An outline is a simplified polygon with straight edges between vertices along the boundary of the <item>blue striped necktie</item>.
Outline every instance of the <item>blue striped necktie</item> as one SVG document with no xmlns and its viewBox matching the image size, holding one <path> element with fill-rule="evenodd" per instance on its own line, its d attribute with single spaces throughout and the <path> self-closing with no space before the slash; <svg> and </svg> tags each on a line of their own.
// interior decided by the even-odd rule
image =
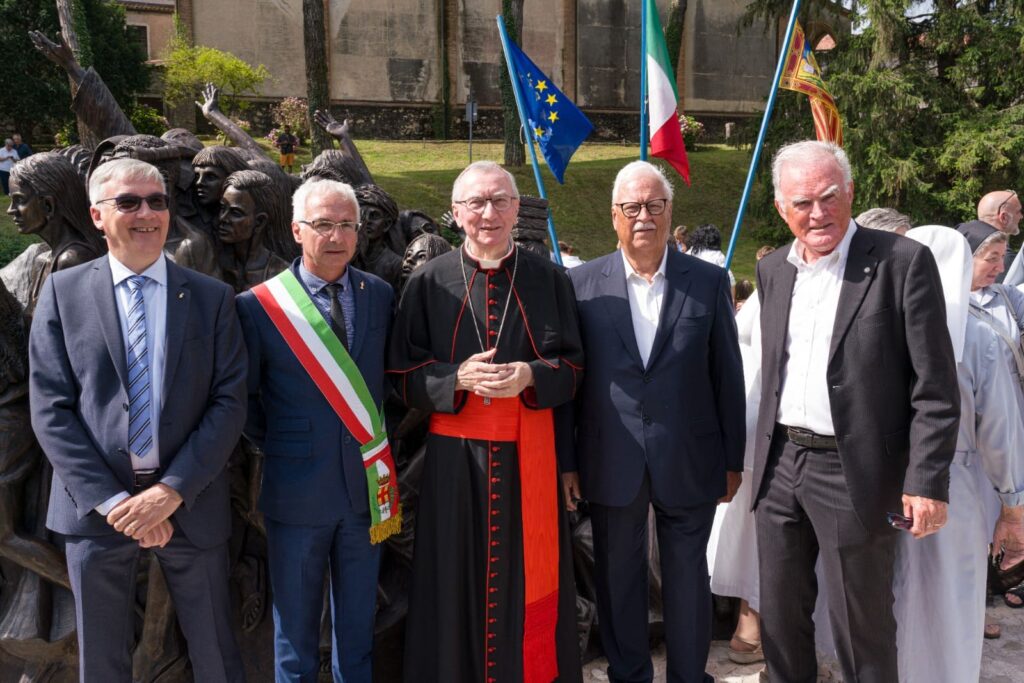
<svg viewBox="0 0 1024 683">
<path fill-rule="evenodd" d="M 151 419 L 150 380 L 149 370 L 150 364 L 147 345 L 145 303 L 143 293 L 143 287 L 149 278 L 135 274 L 127 279 L 130 294 L 127 318 L 128 328 L 128 345 L 127 349 L 129 412 L 129 452 L 142 459 L 153 446 Z"/>
</svg>

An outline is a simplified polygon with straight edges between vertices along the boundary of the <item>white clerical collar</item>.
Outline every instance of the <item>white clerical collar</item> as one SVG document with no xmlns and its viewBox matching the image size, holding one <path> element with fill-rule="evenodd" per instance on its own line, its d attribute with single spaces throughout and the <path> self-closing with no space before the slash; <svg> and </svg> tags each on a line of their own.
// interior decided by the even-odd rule
<svg viewBox="0 0 1024 683">
<path fill-rule="evenodd" d="M 469 247 L 468 242 L 464 243 L 463 247 L 467 256 L 478 263 L 481 270 L 495 270 L 500 268 L 501 263 L 511 255 L 515 247 L 514 242 L 510 241 L 508 251 L 500 258 L 496 260 L 488 260 L 479 258 L 473 254 Z"/>
</svg>

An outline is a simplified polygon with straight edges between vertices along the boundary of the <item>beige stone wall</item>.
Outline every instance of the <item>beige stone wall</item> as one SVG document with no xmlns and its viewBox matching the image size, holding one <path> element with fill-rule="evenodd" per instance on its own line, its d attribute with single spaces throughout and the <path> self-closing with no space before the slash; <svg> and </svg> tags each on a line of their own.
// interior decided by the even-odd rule
<svg viewBox="0 0 1024 683">
<path fill-rule="evenodd" d="M 149 61 L 158 61 L 164 57 L 167 46 L 173 34 L 173 19 L 171 14 L 129 10 L 126 13 L 126 24 L 131 25 L 143 25 L 148 27 L 149 39 Z"/>
</svg>

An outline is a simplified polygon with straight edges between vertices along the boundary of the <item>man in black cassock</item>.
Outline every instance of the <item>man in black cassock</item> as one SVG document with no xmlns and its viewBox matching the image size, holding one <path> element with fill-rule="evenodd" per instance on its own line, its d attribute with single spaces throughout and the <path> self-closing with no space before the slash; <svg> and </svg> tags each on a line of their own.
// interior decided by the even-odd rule
<svg viewBox="0 0 1024 683">
<path fill-rule="evenodd" d="M 575 596 L 569 532 L 555 452 L 552 408 L 572 400 L 582 379 L 583 357 L 574 296 L 566 275 L 547 259 L 515 248 L 510 236 L 520 204 L 513 177 L 493 162 L 476 162 L 463 171 L 453 186 L 453 215 L 466 234 L 464 247 L 436 258 L 412 274 L 405 289 L 391 338 L 389 369 L 397 393 L 409 407 L 432 412 L 417 515 L 413 578 L 406 634 L 405 680 L 410 683 L 521 683 L 579 682 L 581 673 L 575 621 Z"/>
</svg>

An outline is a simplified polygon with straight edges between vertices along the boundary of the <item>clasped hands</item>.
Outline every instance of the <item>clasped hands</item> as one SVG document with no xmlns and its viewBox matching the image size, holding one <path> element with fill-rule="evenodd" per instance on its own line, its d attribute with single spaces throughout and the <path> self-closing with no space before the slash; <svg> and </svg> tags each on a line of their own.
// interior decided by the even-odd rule
<svg viewBox="0 0 1024 683">
<path fill-rule="evenodd" d="M 456 389 L 470 391 L 479 396 L 487 398 L 505 398 L 518 396 L 523 390 L 534 384 L 533 370 L 526 362 L 514 362 L 503 364 L 494 364 L 490 362 L 494 357 L 496 348 L 472 355 L 458 367 Z"/>
<path fill-rule="evenodd" d="M 151 487 L 118 503 L 107 515 L 107 522 L 117 531 L 139 542 L 141 548 L 164 547 L 173 536 L 173 528 L 169 518 L 182 503 L 182 498 L 174 489 L 162 483 L 158 483 Z"/>
</svg>

